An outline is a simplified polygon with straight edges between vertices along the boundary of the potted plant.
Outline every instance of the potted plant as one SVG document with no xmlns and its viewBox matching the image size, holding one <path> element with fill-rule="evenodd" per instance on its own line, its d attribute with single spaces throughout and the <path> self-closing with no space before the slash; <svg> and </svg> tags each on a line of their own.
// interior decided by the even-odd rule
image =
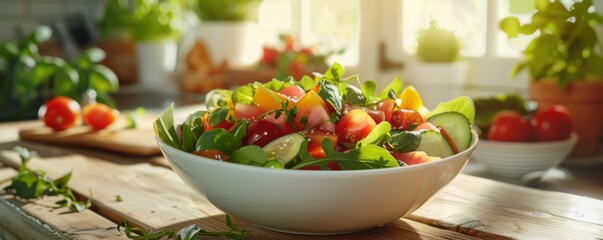
<svg viewBox="0 0 603 240">
<path fill-rule="evenodd" d="M 211 0 L 192 0 L 191 8 L 199 18 L 200 22 L 196 28 L 195 37 L 196 40 L 202 40 L 209 50 L 213 64 L 218 65 L 225 61 L 228 65 L 236 68 L 250 66 L 256 61 L 260 53 L 259 41 L 255 38 L 257 31 L 257 13 L 261 0 L 223 0 L 219 1 Z"/>
<path fill-rule="evenodd" d="M 438 103 L 455 97 L 460 95 L 466 78 L 467 63 L 461 59 L 460 53 L 462 46 L 460 39 L 454 32 L 440 27 L 436 20 L 432 20 L 428 28 L 420 29 L 418 33 L 416 55 L 416 59 L 409 64 L 409 79 L 424 95 L 422 95 L 426 106 L 433 107 Z"/>
<path fill-rule="evenodd" d="M 603 24 L 603 17 L 594 10 L 592 0 L 575 1 L 571 6 L 567 7 L 559 0 L 540 0 L 535 2 L 535 12 L 530 22 L 521 24 L 516 17 L 508 17 L 500 21 L 500 27 L 510 39 L 520 34 L 527 35 L 535 33 L 540 34 L 533 39 L 523 51 L 523 55 L 512 71 L 512 75 L 516 75 L 522 71 L 527 71 L 531 79 L 530 88 L 530 96 L 544 108 L 553 104 L 561 104 L 566 106 L 571 112 L 574 122 L 574 129 L 579 136 L 579 140 L 568 162 L 573 163 L 585 163 L 600 155 L 600 150 L 603 128 L 603 72 L 603 50 L 602 45 L 597 36 L 596 29 Z"/>
<path fill-rule="evenodd" d="M 131 38 L 135 43 L 138 84 L 144 88 L 158 91 L 171 92 L 176 90 L 177 84 L 173 75 L 176 66 L 177 50 L 177 40 L 183 32 L 185 25 L 183 17 L 183 7 L 181 1 L 177 0 L 135 0 L 131 1 L 117 0 L 110 0 L 105 9 L 105 15 L 99 24 L 105 35 Z"/>
<path fill-rule="evenodd" d="M 114 106 L 114 102 L 109 94 L 115 92 L 118 88 L 118 81 L 114 72 L 99 63 L 105 56 L 104 52 L 97 48 L 89 48 L 70 62 L 58 57 L 39 55 L 37 45 L 49 39 L 52 35 L 52 29 L 46 26 L 39 26 L 26 38 L 20 42 L 5 41 L 0 43 L 0 94 L 0 121 L 9 121 L 36 118 L 39 107 L 48 99 L 54 96 L 68 96 L 83 104 L 87 99 L 91 90 L 96 91 L 96 100 Z"/>
</svg>

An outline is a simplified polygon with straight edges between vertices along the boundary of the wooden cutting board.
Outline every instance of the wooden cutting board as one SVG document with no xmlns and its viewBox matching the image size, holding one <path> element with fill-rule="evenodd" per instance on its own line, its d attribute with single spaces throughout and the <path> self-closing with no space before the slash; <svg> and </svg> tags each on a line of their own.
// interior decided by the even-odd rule
<svg viewBox="0 0 603 240">
<path fill-rule="evenodd" d="M 160 155 L 161 153 L 155 141 L 155 136 L 152 128 L 137 128 L 133 129 L 115 128 L 111 128 L 98 131 L 94 131 L 88 126 L 75 127 L 64 131 L 56 132 L 49 128 L 41 126 L 40 127 L 20 129 L 19 133 L 19 137 L 23 140 L 53 144 L 75 146 L 85 147 L 97 149 L 132 155 L 145 156 L 149 156 Z"/>
</svg>

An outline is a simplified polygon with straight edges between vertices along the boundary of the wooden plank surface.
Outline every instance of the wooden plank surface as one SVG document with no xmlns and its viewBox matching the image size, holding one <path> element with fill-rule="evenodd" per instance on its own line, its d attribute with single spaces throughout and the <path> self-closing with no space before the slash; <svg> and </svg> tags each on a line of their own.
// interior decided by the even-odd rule
<svg viewBox="0 0 603 240">
<path fill-rule="evenodd" d="M 124 235 L 116 230 L 116 224 L 92 211 L 88 210 L 81 212 L 73 212 L 66 208 L 57 208 L 55 202 L 62 199 L 58 196 L 46 197 L 40 199 L 28 201 L 16 199 L 10 194 L 2 193 L 0 198 L 0 234 L 9 239 L 127 239 Z M 0 163 L 0 189 L 10 185 L 10 179 L 17 175 L 17 171 Z"/>
<path fill-rule="evenodd" d="M 501 238 L 536 239 L 603 239 L 603 201 L 591 198 L 564 193 L 532 189 L 461 174 L 445 190 L 438 193 L 432 201 L 420 208 L 406 218 L 445 229 L 449 229 L 480 238 L 495 239 Z"/>
<path fill-rule="evenodd" d="M 330 239 L 469 239 L 473 237 L 487 239 L 603 239 L 603 201 L 562 193 L 530 189 L 465 175 L 461 175 L 430 201 L 409 216 L 382 227 L 358 233 L 327 237 Z M 93 209 L 83 212 L 94 214 L 105 220 L 90 220 L 95 223 L 102 222 L 108 233 L 117 233 L 116 222 L 126 219 L 135 224 L 150 229 L 158 229 L 168 227 L 177 229 L 195 222 L 209 231 L 226 230 L 223 213 L 186 186 L 173 171 L 167 168 L 161 157 L 151 158 L 125 156 L 77 148 L 60 147 L 24 141 L 6 141 L 0 144 L 0 161 L 14 169 L 19 163 L 18 155 L 9 149 L 19 145 L 38 152 L 39 157 L 30 162 L 30 168 L 46 170 L 51 178 L 57 177 L 72 169 L 74 174 L 69 186 L 80 195 L 89 197 L 89 191 L 93 192 Z M 50 224 L 27 225 L 26 229 L 39 228 L 43 233 L 45 226 L 59 233 L 74 238 L 77 228 L 72 228 L 80 213 L 67 215 L 75 219 L 65 220 L 58 210 L 51 211 L 48 207 L 49 203 L 27 203 L 0 196 L 3 201 L 12 204 L 40 221 Z M 303 236 L 278 233 L 235 219 L 238 224 L 253 231 L 255 239 L 325 239 L 325 236 Z M 87 232 L 86 238 L 104 238 L 108 236 L 98 226 L 97 231 Z M 0 124 L 0 133 L 9 133 L 7 126 Z M 0 177 L 10 175 L 10 171 L 0 169 Z M 119 202 L 114 199 L 119 194 L 124 201 Z M 17 212 L 13 206 L 11 213 Z M 0 136 L 0 140 L 9 138 Z M 15 235 L 25 233 L 11 233 Z"/>
</svg>

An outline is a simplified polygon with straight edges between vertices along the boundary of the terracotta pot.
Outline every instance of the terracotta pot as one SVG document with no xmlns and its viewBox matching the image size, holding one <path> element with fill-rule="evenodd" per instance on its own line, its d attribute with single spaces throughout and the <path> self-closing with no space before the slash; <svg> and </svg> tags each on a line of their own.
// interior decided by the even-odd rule
<svg viewBox="0 0 603 240">
<path fill-rule="evenodd" d="M 573 82 L 563 91 L 556 82 L 540 81 L 535 81 L 531 83 L 530 94 L 533 99 L 539 103 L 539 106 L 545 108 L 554 104 L 560 104 L 566 106 L 572 114 L 574 130 L 578 133 L 579 137 L 578 143 L 567 161 L 569 163 L 577 163 L 589 161 L 593 158 L 599 156 L 601 152 L 601 145 L 603 129 L 603 81 L 594 82 L 592 81 L 577 81 Z"/>
<path fill-rule="evenodd" d="M 137 65 L 135 49 L 135 43 L 130 40 L 112 39 L 104 39 L 99 41 L 98 46 L 106 52 L 106 58 L 102 62 L 102 64 L 113 70 L 118 77 L 120 85 L 135 84 L 137 80 Z"/>
</svg>

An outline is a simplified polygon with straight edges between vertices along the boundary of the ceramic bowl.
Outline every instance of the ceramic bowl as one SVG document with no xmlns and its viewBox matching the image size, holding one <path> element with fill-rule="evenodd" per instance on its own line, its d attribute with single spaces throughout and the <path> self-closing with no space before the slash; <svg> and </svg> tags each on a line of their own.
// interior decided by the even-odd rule
<svg viewBox="0 0 603 240">
<path fill-rule="evenodd" d="M 560 141 L 540 142 L 510 142 L 492 141 L 481 139 L 473 155 L 474 160 L 483 164 L 488 171 L 498 176 L 512 178 L 517 178 L 532 172 L 541 171 L 556 167 L 568 156 L 578 139 L 577 134 L 572 133 L 569 139 Z"/>
<path fill-rule="evenodd" d="M 404 167 L 381 169 L 337 171 L 314 171 L 264 168 L 219 161 L 198 156 L 173 148 L 157 139 L 158 145 L 176 173 L 193 189 L 205 196 L 214 206 L 228 214 L 269 229 L 290 233 L 320 235 L 339 234 L 364 230 L 389 223 L 412 212 L 429 200 L 432 196 L 455 178 L 463 169 L 477 144 L 477 136 L 474 131 L 473 136 L 474 141 L 470 148 L 453 156 L 435 161 Z"/>
</svg>

